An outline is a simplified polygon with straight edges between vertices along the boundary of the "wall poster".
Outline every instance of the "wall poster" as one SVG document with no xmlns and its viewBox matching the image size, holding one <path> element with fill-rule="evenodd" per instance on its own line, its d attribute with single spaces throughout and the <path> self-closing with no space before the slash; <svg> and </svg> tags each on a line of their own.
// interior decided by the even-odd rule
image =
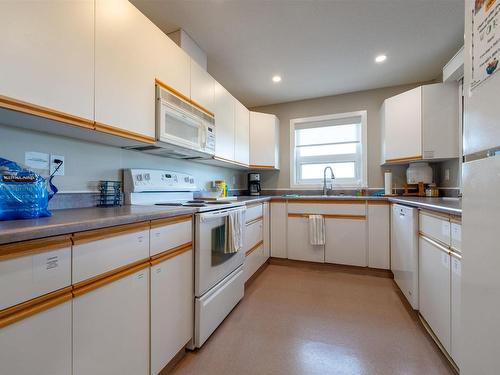
<svg viewBox="0 0 500 375">
<path fill-rule="evenodd" d="M 475 5 L 472 14 L 472 79 L 470 89 L 472 91 L 495 74 L 500 69 L 499 65 L 500 53 L 500 0 L 475 0 Z"/>
</svg>

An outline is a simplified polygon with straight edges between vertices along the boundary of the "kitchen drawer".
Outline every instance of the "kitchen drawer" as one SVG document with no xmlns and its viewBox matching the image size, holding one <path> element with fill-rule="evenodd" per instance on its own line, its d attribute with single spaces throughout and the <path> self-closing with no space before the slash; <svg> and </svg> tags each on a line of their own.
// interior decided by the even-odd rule
<svg viewBox="0 0 500 375">
<path fill-rule="evenodd" d="M 244 282 L 248 281 L 251 277 L 261 266 L 263 264 L 264 250 L 263 244 L 255 249 L 249 254 L 246 256 L 244 266 Z"/>
<path fill-rule="evenodd" d="M 451 248 L 456 251 L 461 252 L 462 248 L 461 245 L 461 241 L 462 233 L 461 235 L 462 227 L 460 223 L 452 222 L 451 225 Z"/>
<path fill-rule="evenodd" d="M 55 244 L 55 247 L 47 248 L 43 251 L 39 250 L 45 244 L 38 240 L 0 246 L 2 250 L 9 248 L 22 251 L 28 248 L 32 248 L 32 253 L 18 253 L 20 256 L 5 257 L 4 261 L 0 256 L 0 310 L 60 289 L 71 285 L 71 244 L 69 236 L 60 236 L 61 241 L 59 245 Z M 57 242 L 57 240 L 49 239 L 49 241 Z M 41 245 L 37 249 L 37 243 Z"/>
<path fill-rule="evenodd" d="M 244 241 L 244 248 L 246 252 L 255 245 L 263 240 L 263 221 L 261 218 L 260 220 L 254 221 L 252 223 L 245 226 Z"/>
<path fill-rule="evenodd" d="M 188 243 L 192 243 L 192 220 L 191 215 L 187 217 L 173 218 L 170 222 L 162 220 L 154 221 L 151 222 L 150 238 L 150 255 L 152 256 Z"/>
<path fill-rule="evenodd" d="M 438 241 L 445 245 L 450 246 L 451 227 L 450 222 L 448 218 L 442 217 L 425 212 L 421 211 L 419 217 L 419 226 L 420 232 L 426 236 Z"/>
<path fill-rule="evenodd" d="M 321 204 L 323 203 L 312 203 L 310 204 L 306 201 L 302 201 L 305 203 L 288 203 L 288 213 L 322 214 L 339 215 L 366 215 L 366 201 L 350 201 L 347 203 L 344 201 L 329 201 L 329 203 Z"/>
<path fill-rule="evenodd" d="M 262 204 L 257 204 L 259 205 L 255 205 L 247 207 L 245 215 L 245 219 L 247 223 L 263 216 L 263 208 Z"/>
<path fill-rule="evenodd" d="M 149 224 L 141 223 L 101 229 L 95 231 L 83 232 L 75 234 L 74 239 L 72 269 L 72 278 L 74 284 L 99 275 L 119 268 L 138 261 L 149 258 Z"/>
</svg>

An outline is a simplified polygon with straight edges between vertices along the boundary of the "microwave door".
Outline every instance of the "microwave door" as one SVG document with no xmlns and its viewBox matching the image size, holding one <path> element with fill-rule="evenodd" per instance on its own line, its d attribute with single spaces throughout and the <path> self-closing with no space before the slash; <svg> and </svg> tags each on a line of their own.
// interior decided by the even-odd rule
<svg viewBox="0 0 500 375">
<path fill-rule="evenodd" d="M 167 103 L 162 103 L 161 107 L 160 136 L 160 141 L 168 142 L 191 149 L 197 150 L 201 150 L 201 140 L 203 131 L 201 121 L 200 121 L 186 113 L 171 107 Z"/>
</svg>

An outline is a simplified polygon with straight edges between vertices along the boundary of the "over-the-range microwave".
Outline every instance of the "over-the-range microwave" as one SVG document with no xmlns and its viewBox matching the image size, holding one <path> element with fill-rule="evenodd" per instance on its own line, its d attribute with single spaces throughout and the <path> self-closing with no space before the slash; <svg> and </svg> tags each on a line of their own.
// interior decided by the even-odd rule
<svg viewBox="0 0 500 375">
<path fill-rule="evenodd" d="M 215 121 L 214 117 L 207 114 L 190 103 L 179 98 L 162 87 L 158 85 L 156 87 L 156 127 L 157 137 L 159 141 L 186 148 L 190 150 L 201 152 L 213 156 L 215 152 Z"/>
<path fill-rule="evenodd" d="M 156 134 L 157 142 L 153 145 L 127 147 L 129 148 L 149 153 L 183 159 L 209 159 L 213 157 L 215 153 L 215 144 L 216 140 L 215 127 L 215 121 L 214 117 L 203 111 L 188 101 L 181 98 L 159 85 L 156 85 Z"/>
</svg>

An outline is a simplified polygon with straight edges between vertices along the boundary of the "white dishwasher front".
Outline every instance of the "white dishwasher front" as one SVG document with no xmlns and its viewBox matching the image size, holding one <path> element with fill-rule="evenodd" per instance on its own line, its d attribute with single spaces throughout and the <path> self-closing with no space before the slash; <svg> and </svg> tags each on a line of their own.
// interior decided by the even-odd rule
<svg viewBox="0 0 500 375">
<path fill-rule="evenodd" d="M 391 269 L 394 275 L 394 279 L 411 306 L 416 310 L 419 308 L 418 300 L 418 209 L 396 204 L 393 204 L 391 215 Z"/>
</svg>

